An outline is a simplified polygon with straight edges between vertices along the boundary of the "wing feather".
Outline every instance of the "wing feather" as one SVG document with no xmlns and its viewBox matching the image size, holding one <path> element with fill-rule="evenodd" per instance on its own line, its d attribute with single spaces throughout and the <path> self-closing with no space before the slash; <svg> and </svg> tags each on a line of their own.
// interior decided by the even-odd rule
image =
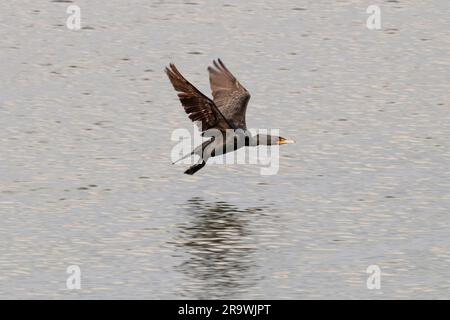
<svg viewBox="0 0 450 320">
<path fill-rule="evenodd" d="M 174 64 L 170 64 L 170 67 L 166 67 L 165 71 L 175 90 L 179 92 L 178 95 L 180 101 L 189 118 L 199 126 L 200 130 L 204 132 L 209 129 L 214 128 L 221 130 L 232 128 L 232 124 L 228 122 L 213 101 L 204 95 L 182 76 Z"/>
<path fill-rule="evenodd" d="M 246 125 L 245 116 L 248 102 L 250 98 L 250 94 L 237 80 L 220 59 L 217 61 L 213 61 L 213 67 L 208 67 L 211 88 L 214 102 L 227 120 L 233 123 L 235 127 L 239 128 L 246 129 Z"/>
</svg>

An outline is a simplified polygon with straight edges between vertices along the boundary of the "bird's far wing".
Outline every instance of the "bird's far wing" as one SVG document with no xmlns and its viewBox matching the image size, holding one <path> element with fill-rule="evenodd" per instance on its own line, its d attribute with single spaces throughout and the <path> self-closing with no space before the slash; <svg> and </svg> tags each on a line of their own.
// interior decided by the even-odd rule
<svg viewBox="0 0 450 320">
<path fill-rule="evenodd" d="M 175 90 L 179 92 L 178 96 L 185 111 L 193 122 L 197 123 L 201 131 L 205 131 L 212 128 L 223 130 L 233 128 L 231 123 L 226 120 L 213 101 L 204 95 L 183 77 L 174 64 L 170 64 L 170 68 L 166 67 L 165 71 Z"/>
<path fill-rule="evenodd" d="M 250 98 L 249 92 L 243 87 L 226 67 L 219 58 L 217 62 L 213 60 L 214 67 L 208 67 L 211 88 L 214 101 L 217 106 L 224 116 L 238 128 L 246 129 L 245 116 L 247 105 Z"/>
</svg>

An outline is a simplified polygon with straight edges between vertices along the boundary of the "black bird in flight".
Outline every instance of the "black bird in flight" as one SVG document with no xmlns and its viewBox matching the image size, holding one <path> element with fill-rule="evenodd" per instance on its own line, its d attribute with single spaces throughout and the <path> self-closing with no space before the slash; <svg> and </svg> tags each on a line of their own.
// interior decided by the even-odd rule
<svg viewBox="0 0 450 320">
<path fill-rule="evenodd" d="M 237 80 L 220 59 L 213 61 L 214 67 L 209 66 L 208 68 L 213 100 L 203 94 L 182 76 L 173 63 L 166 67 L 165 71 L 178 95 L 182 105 L 189 118 L 197 124 L 203 136 L 211 137 L 211 139 L 204 142 L 187 155 L 176 161 L 177 162 L 187 157 L 195 154 L 200 156 L 200 162 L 190 167 L 185 173 L 192 175 L 205 166 L 207 159 L 212 157 L 236 150 L 244 146 L 273 145 L 281 145 L 295 142 L 282 137 L 259 134 L 252 136 L 247 129 L 245 116 L 250 94 Z"/>
</svg>

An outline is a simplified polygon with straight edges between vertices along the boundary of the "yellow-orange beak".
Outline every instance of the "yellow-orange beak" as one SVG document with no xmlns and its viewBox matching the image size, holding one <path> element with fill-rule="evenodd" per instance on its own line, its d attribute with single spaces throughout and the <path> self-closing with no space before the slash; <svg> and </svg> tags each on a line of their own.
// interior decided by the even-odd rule
<svg viewBox="0 0 450 320">
<path fill-rule="evenodd" d="M 292 144 L 296 142 L 293 140 L 285 139 L 281 139 L 279 140 L 278 140 L 277 144 L 279 145 L 288 144 Z"/>
</svg>

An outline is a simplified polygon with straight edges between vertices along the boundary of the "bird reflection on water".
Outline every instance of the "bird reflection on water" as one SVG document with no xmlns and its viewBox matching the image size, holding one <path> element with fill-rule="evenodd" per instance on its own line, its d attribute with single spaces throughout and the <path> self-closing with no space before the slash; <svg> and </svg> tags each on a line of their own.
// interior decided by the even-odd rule
<svg viewBox="0 0 450 320">
<path fill-rule="evenodd" d="M 200 198 L 193 198 L 188 201 L 184 222 L 178 225 L 178 233 L 176 241 L 182 254 L 187 256 L 184 262 L 178 266 L 177 270 L 181 272 L 186 276 L 188 281 L 181 285 L 181 294 L 186 297 L 193 298 L 219 298 L 236 297 L 239 292 L 243 292 L 255 285 L 257 279 L 252 271 L 256 266 L 255 255 L 257 247 L 249 229 L 249 222 L 262 212 L 262 208 L 240 208 L 225 202 L 208 203 Z"/>
</svg>

